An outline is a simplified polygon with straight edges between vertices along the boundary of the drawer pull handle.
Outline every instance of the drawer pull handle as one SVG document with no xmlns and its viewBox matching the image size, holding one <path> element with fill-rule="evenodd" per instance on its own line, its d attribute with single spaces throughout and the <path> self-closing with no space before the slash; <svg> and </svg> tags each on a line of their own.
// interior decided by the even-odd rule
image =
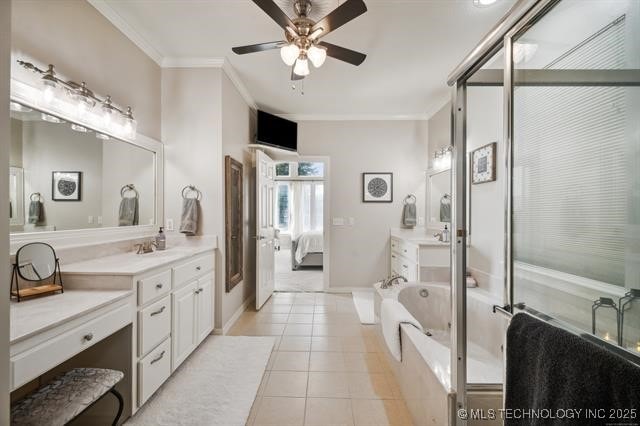
<svg viewBox="0 0 640 426">
<path fill-rule="evenodd" d="M 151 365 L 159 361 L 164 357 L 165 353 L 165 351 L 163 350 L 158 357 L 152 360 L 151 361 L 150 363 Z"/>
<path fill-rule="evenodd" d="M 92 340 L 94 336 L 93 333 L 89 333 L 84 336 L 83 337 L 84 340 L 87 341 L 87 342 Z"/>
<path fill-rule="evenodd" d="M 196 269 L 198 271 L 202 270 L 201 269 L 201 266 L 196 266 L 195 270 Z"/>
<path fill-rule="evenodd" d="M 156 287 L 157 289 L 161 289 L 163 288 L 163 284 L 162 283 L 158 283 L 157 285 L 156 283 Z"/>
<path fill-rule="evenodd" d="M 194 292 L 196 293 L 194 294 L 200 294 L 203 290 L 204 289 L 200 288 Z"/>
<path fill-rule="evenodd" d="M 163 305 L 160 309 L 151 313 L 150 316 L 154 316 L 160 314 L 164 311 L 166 307 L 164 306 Z"/>
</svg>

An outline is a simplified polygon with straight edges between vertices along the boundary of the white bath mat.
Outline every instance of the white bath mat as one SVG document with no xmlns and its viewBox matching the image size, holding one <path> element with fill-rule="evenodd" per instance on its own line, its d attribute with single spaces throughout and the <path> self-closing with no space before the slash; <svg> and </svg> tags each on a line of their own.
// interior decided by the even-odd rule
<svg viewBox="0 0 640 426">
<path fill-rule="evenodd" d="M 363 324 L 375 324 L 374 301 L 374 293 L 371 291 L 353 291 L 352 293 L 355 306 L 361 322 Z"/>
<path fill-rule="evenodd" d="M 198 425 L 221 426 L 245 426 L 270 356 L 275 341 L 273 337 L 210 336 L 173 374 L 148 402 L 126 424 L 131 425 Z"/>
</svg>

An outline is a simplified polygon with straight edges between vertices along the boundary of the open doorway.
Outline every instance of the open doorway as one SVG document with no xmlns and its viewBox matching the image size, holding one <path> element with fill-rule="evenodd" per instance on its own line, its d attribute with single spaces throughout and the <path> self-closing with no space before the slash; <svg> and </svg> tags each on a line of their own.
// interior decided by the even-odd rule
<svg viewBox="0 0 640 426">
<path fill-rule="evenodd" d="M 324 290 L 325 272 L 325 253 L 328 249 L 324 231 L 327 169 L 325 160 L 316 157 L 310 158 L 301 157 L 293 161 L 275 162 L 275 192 L 276 200 L 274 207 L 276 248 L 275 257 L 275 291 L 290 292 L 319 292 Z"/>
</svg>

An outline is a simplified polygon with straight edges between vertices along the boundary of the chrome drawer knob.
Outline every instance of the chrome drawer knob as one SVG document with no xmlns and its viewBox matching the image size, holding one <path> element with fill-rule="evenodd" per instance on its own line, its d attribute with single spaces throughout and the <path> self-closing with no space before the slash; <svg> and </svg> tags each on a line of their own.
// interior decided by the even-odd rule
<svg viewBox="0 0 640 426">
<path fill-rule="evenodd" d="M 94 336 L 93 333 L 89 333 L 87 334 L 82 338 L 86 341 L 90 341 L 92 340 Z"/>
<path fill-rule="evenodd" d="M 195 269 L 198 271 L 202 270 L 201 269 L 200 265 L 199 267 L 198 265 Z"/>
<path fill-rule="evenodd" d="M 163 284 L 162 283 L 158 283 L 157 285 L 156 283 L 156 287 L 157 289 L 161 289 L 163 288 Z"/>
</svg>

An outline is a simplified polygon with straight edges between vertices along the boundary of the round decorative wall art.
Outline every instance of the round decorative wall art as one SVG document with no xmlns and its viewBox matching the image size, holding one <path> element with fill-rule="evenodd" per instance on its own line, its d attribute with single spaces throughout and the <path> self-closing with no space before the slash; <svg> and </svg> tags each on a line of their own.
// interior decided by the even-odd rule
<svg viewBox="0 0 640 426">
<path fill-rule="evenodd" d="M 52 201 L 81 201 L 81 194 L 82 172 L 76 171 L 54 171 L 52 174 Z"/>
<path fill-rule="evenodd" d="M 392 173 L 385 172 L 381 173 L 365 172 L 363 175 L 363 202 L 376 202 L 389 203 L 393 201 L 393 177 Z"/>
</svg>

